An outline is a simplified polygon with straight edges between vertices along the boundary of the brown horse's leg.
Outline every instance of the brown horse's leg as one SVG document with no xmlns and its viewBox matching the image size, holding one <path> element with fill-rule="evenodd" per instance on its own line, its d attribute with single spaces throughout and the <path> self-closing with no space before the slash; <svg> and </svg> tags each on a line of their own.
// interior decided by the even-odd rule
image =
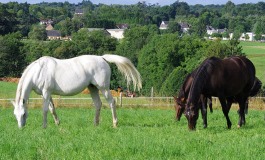
<svg viewBox="0 0 265 160">
<path fill-rule="evenodd" d="M 212 97 L 208 97 L 209 101 L 209 108 L 211 113 L 213 113 L 212 104 Z"/>
<path fill-rule="evenodd" d="M 203 121 L 203 127 L 206 128 L 207 128 L 207 97 L 201 96 L 201 113 Z"/>
<path fill-rule="evenodd" d="M 227 125 L 228 129 L 231 129 L 231 126 L 232 124 L 229 118 L 228 114 L 230 109 L 231 105 L 230 106 L 228 105 L 227 104 L 225 98 L 220 98 L 219 96 L 219 100 L 221 104 L 223 113 L 227 121 Z"/>
<path fill-rule="evenodd" d="M 239 115 L 238 128 L 240 128 L 244 123 L 245 125 L 245 113 L 246 103 L 247 99 L 244 99 L 240 101 L 239 104 Z"/>
<path fill-rule="evenodd" d="M 185 107 L 179 107 L 181 106 L 177 107 L 176 111 L 177 109 L 176 113 L 177 111 L 176 116 L 176 120 L 179 121 L 180 121 L 180 119 L 184 111 Z"/>
</svg>

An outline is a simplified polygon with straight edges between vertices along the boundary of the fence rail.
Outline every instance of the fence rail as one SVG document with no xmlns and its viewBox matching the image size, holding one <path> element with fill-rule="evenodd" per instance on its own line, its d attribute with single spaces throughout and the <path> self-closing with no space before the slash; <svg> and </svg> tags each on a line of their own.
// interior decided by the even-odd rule
<svg viewBox="0 0 265 160">
<path fill-rule="evenodd" d="M 127 97 L 114 97 L 114 98 L 118 107 L 150 107 L 169 108 L 174 107 L 174 101 L 173 97 L 133 97 L 135 98 Z M 94 106 L 92 98 L 76 98 L 66 97 L 68 98 L 62 97 L 55 98 L 53 98 L 54 103 L 56 108 L 57 107 L 92 107 Z M 253 98 L 249 98 L 249 108 L 253 108 L 258 109 L 265 110 L 265 97 L 251 97 Z M 27 103 L 29 108 L 38 108 L 42 106 L 42 98 L 30 98 Z M 11 101 L 15 99 L 8 98 L 10 99 L 0 99 L 0 106 L 5 108 L 12 107 Z M 213 107 L 217 107 L 220 106 L 218 99 L 214 97 L 213 100 Z M 105 99 L 101 98 L 103 105 L 104 106 L 108 106 L 108 105 Z M 234 107 L 238 104 L 233 104 Z"/>
</svg>

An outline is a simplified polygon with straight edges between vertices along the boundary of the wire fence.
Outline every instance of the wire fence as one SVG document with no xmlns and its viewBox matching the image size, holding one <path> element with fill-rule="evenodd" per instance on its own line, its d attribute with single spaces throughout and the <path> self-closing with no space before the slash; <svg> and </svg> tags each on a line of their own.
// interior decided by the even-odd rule
<svg viewBox="0 0 265 160">
<path fill-rule="evenodd" d="M 114 97 L 115 100 L 118 107 L 138 107 L 159 108 L 174 108 L 175 103 L 174 102 L 174 98 L 172 97 L 132 97 L 134 98 L 128 97 Z M 82 98 L 60 97 L 54 97 L 53 100 L 55 107 L 89 107 L 87 108 L 92 107 L 94 106 L 92 98 Z M 249 108 L 257 109 L 261 110 L 265 110 L 265 97 L 252 97 L 250 98 L 249 99 Z M 43 102 L 42 98 L 30 98 L 27 102 L 27 106 L 30 108 L 38 108 L 42 107 L 42 102 Z M 11 103 L 12 99 L 0 99 L 0 106 L 6 108 L 13 107 Z M 216 106 L 216 108 L 221 106 L 218 99 L 215 96 L 212 101 L 214 109 Z M 108 107 L 108 104 L 106 100 L 102 97 L 101 96 L 102 103 L 104 107 Z M 238 104 L 233 104 L 232 107 L 238 107 Z"/>
</svg>

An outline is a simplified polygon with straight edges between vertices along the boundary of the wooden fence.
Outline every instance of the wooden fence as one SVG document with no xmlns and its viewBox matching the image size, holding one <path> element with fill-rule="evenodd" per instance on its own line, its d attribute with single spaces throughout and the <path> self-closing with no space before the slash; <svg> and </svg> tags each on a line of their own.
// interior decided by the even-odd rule
<svg viewBox="0 0 265 160">
<path fill-rule="evenodd" d="M 173 108 L 174 106 L 174 101 L 173 97 L 132 97 L 134 98 L 128 97 L 114 97 L 117 106 L 120 107 L 137 107 L 158 108 Z M 93 107 L 93 103 L 92 98 L 81 98 L 62 97 L 57 97 L 53 99 L 56 108 L 61 107 Z M 249 108 L 253 108 L 263 110 L 265 110 L 265 97 L 254 97 L 249 99 Z M 42 98 L 30 98 L 27 103 L 29 108 L 40 108 L 42 105 Z M 13 99 L 0 99 L 0 107 L 2 107 L 7 108 L 12 107 L 11 100 L 15 100 Z M 213 107 L 219 107 L 220 105 L 219 101 L 217 98 L 213 98 Z M 102 96 L 101 99 L 104 107 L 108 107 L 108 105 L 106 101 Z M 238 104 L 233 104 L 232 108 L 233 107 L 238 107 Z"/>
</svg>

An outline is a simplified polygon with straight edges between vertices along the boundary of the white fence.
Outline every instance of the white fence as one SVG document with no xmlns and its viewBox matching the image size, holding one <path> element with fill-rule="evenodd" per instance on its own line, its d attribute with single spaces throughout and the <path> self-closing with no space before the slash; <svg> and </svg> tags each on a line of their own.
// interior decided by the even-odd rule
<svg viewBox="0 0 265 160">
<path fill-rule="evenodd" d="M 173 97 L 136 97 L 132 98 L 128 97 L 114 97 L 116 102 L 117 107 L 136 107 L 165 108 L 173 108 L 174 106 L 174 101 Z M 56 107 L 93 107 L 93 102 L 92 98 L 73 98 L 69 97 L 65 98 L 57 97 L 59 98 L 53 98 L 54 103 Z M 249 99 L 249 108 L 253 108 L 258 109 L 265 110 L 265 97 L 254 97 Z M 38 108 L 42 106 L 42 98 L 30 98 L 27 103 L 29 108 Z M 13 99 L 0 99 L 0 107 L 6 107 L 4 108 L 12 107 L 11 100 L 15 100 Z M 217 98 L 213 98 L 213 107 L 217 107 L 221 105 L 220 104 Z M 102 96 L 101 99 L 104 106 L 108 107 L 108 105 L 106 101 Z M 237 104 L 233 104 L 233 106 L 238 106 Z"/>
</svg>

